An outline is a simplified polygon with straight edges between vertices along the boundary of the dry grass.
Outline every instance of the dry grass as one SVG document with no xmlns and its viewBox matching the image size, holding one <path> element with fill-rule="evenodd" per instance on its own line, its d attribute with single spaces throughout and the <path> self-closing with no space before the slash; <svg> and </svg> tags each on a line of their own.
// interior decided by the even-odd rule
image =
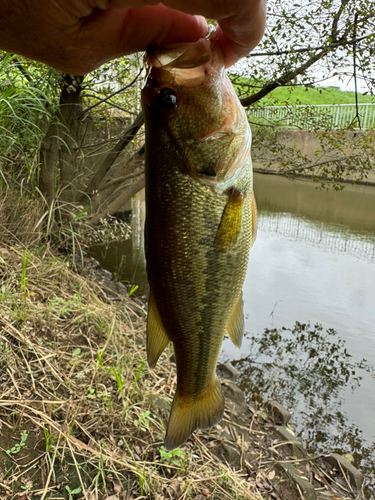
<svg viewBox="0 0 375 500">
<path fill-rule="evenodd" d="M 162 446 L 171 399 L 175 389 L 176 378 L 168 353 L 164 354 L 155 371 L 147 367 L 145 349 L 145 310 L 138 302 L 128 298 L 110 302 L 95 283 L 71 270 L 69 263 L 57 258 L 47 249 L 32 253 L 23 247 L 18 249 L 0 245 L 0 425 L 0 498 L 45 499 L 122 499 L 139 498 L 202 499 L 261 498 L 248 475 L 235 472 L 212 452 L 209 440 L 220 439 L 218 428 L 211 433 L 197 433 L 182 449 L 167 453 Z"/>
<path fill-rule="evenodd" d="M 130 226 L 124 222 L 120 222 L 113 218 L 100 219 L 95 227 L 89 221 L 91 216 L 82 207 L 64 201 L 57 196 L 49 207 L 42 196 L 32 196 L 26 190 L 22 196 L 18 190 L 6 189 L 0 186 L 0 241 L 28 247 L 38 247 L 43 242 L 51 244 L 56 248 L 65 249 L 72 253 L 74 258 L 82 256 L 88 245 L 92 245 L 98 242 L 103 244 L 125 239 L 130 236 Z"/>
<path fill-rule="evenodd" d="M 29 246 L 39 242 L 43 236 L 42 232 L 43 228 L 34 229 L 42 216 L 44 211 L 44 202 L 34 197 L 26 198 L 20 197 L 20 192 L 6 189 L 0 187 L 0 241 L 12 242 Z"/>
</svg>

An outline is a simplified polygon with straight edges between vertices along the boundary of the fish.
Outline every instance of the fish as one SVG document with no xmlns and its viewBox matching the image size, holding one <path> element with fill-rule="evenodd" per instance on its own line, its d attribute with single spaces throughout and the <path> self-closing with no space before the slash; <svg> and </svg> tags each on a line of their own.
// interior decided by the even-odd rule
<svg viewBox="0 0 375 500">
<path fill-rule="evenodd" d="M 147 323 L 147 360 L 152 369 L 169 343 L 173 343 L 177 372 L 177 382 L 163 446 L 169 451 L 181 446 L 196 429 L 207 429 L 218 423 L 223 416 L 225 403 L 216 367 L 225 332 L 237 347 L 241 346 L 244 328 L 242 289 L 247 267 L 250 248 L 254 242 L 256 230 L 256 208 L 253 190 L 251 156 L 251 133 L 246 114 L 225 71 L 224 60 L 216 33 L 212 32 L 207 37 L 191 43 L 152 47 L 147 50 L 144 59 L 146 74 L 141 94 L 145 123 L 145 170 L 146 200 L 145 249 L 150 293 Z"/>
</svg>

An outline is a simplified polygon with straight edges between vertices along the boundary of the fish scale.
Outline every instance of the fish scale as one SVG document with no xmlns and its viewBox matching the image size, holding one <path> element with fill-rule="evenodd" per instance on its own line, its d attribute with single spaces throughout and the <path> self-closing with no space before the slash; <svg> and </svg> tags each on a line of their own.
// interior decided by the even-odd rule
<svg viewBox="0 0 375 500">
<path fill-rule="evenodd" d="M 154 366 L 163 350 L 169 342 L 173 342 L 177 368 L 177 386 L 168 426 L 165 445 L 169 450 L 181 445 L 195 429 L 211 427 L 221 419 L 224 409 L 224 399 L 216 373 L 216 365 L 225 331 L 238 346 L 243 334 L 242 290 L 254 228 L 254 207 L 252 193 L 252 173 L 250 155 L 250 133 L 246 117 L 225 73 L 221 54 L 216 38 L 211 38 L 181 47 L 184 65 L 192 53 L 196 59 L 201 43 L 204 56 L 209 52 L 211 60 L 203 62 L 192 60 L 191 71 L 195 70 L 199 76 L 190 79 L 185 66 L 182 79 L 172 62 L 162 66 L 158 47 L 147 54 L 148 74 L 142 93 L 146 133 L 146 254 L 150 293 L 147 333 L 148 358 L 150 366 Z M 174 53 L 178 53 L 178 46 L 173 46 Z"/>
</svg>

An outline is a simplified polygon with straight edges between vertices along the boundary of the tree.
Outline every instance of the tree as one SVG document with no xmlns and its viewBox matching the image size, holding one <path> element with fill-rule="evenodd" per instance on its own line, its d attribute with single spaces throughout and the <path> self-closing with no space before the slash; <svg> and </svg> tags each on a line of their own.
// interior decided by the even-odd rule
<svg viewBox="0 0 375 500">
<path fill-rule="evenodd" d="M 233 81 L 240 90 L 241 102 L 245 107 L 261 106 L 266 98 L 268 104 L 272 103 L 272 91 L 281 86 L 304 85 L 307 89 L 333 76 L 343 79 L 351 76 L 356 80 L 360 78 L 366 83 L 368 94 L 375 95 L 374 65 L 375 45 L 375 4 L 370 0 L 331 0 L 320 2 L 310 2 L 303 0 L 292 2 L 274 0 L 269 2 L 268 27 L 264 38 L 256 51 L 249 55 L 246 62 L 233 77 Z M 257 126 L 255 123 L 254 148 L 263 162 L 274 166 L 278 171 L 285 174 L 308 173 L 334 181 L 334 187 L 339 188 L 337 182 L 343 179 L 362 180 L 373 167 L 375 155 L 374 136 L 371 132 L 358 134 L 354 141 L 349 131 L 329 132 L 329 126 L 323 127 L 321 121 L 316 121 L 310 116 L 311 129 L 319 133 L 320 146 L 314 159 L 308 158 L 297 149 L 284 147 L 280 142 L 280 136 L 276 131 L 280 125 L 275 121 Z M 356 120 L 347 127 L 362 128 L 357 106 Z M 349 139 L 353 148 L 348 148 Z M 244 77 L 249 78 L 244 83 Z"/>
<path fill-rule="evenodd" d="M 9 133 L 2 141 L 2 161 L 17 178 L 27 179 L 28 185 L 38 188 L 49 207 L 59 199 L 71 206 L 79 206 L 92 216 L 93 223 L 107 214 L 119 211 L 130 197 L 144 185 L 142 122 L 139 100 L 141 76 L 141 66 L 138 55 L 117 60 L 82 78 L 60 74 L 41 65 L 3 53 L 0 68 L 0 81 L 2 97 L 0 104 L 0 123 Z M 352 74 L 365 80 L 369 94 L 374 94 L 375 6 L 373 0 L 326 0 L 322 2 L 270 0 L 267 31 L 259 47 L 231 71 L 231 77 L 251 118 L 251 109 L 272 101 L 272 91 L 280 86 L 303 85 L 307 88 L 335 75 L 342 77 Z M 308 158 L 295 148 L 284 147 L 277 133 L 280 124 L 255 121 L 253 154 L 285 174 L 309 171 L 315 176 L 328 178 L 336 182 L 343 178 L 362 179 L 373 166 L 374 150 L 374 137 L 370 134 L 359 134 L 352 149 L 347 148 L 348 131 L 332 133 L 329 129 L 321 131 L 321 124 L 311 118 L 312 128 L 319 132 L 320 148 L 315 159 Z M 6 180 L 7 170 L 2 168 L 2 177 Z M 361 127 L 358 115 L 355 125 Z M 9 116 L 14 116 L 10 125 Z"/>
<path fill-rule="evenodd" d="M 18 158 L 17 170 L 22 179 L 27 175 L 27 183 L 31 189 L 38 189 L 49 207 L 59 199 L 61 217 L 61 206 L 68 207 L 65 214 L 71 214 L 73 205 L 82 205 L 98 219 L 107 213 L 109 205 L 115 212 L 144 184 L 142 160 L 143 156 L 142 135 L 136 136 L 143 123 L 139 100 L 140 68 L 138 56 L 118 60 L 85 77 L 76 77 L 56 72 L 44 66 L 4 53 L 0 70 L 1 99 L 0 104 L 0 123 L 8 132 L 1 144 L 1 149 L 8 152 L 4 166 L 8 164 L 8 174 L 13 175 L 16 170 L 13 158 Z M 34 166 L 27 174 L 23 167 L 30 164 Z M 113 204 L 118 192 L 122 193 L 117 203 Z M 128 152 L 119 159 L 120 154 L 126 147 Z M 3 176 L 6 181 L 6 171 L 3 167 Z"/>
</svg>

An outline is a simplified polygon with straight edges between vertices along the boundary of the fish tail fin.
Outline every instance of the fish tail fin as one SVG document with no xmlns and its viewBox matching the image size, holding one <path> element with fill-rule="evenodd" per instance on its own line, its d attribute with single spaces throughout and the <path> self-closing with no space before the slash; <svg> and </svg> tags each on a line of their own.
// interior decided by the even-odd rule
<svg viewBox="0 0 375 500">
<path fill-rule="evenodd" d="M 205 429 L 211 427 L 219 422 L 223 416 L 224 410 L 225 400 L 221 390 L 221 385 L 215 373 L 212 383 L 202 394 L 195 398 L 183 396 L 179 395 L 178 388 L 177 390 L 174 399 L 169 419 L 164 445 L 167 450 L 172 450 L 182 445 L 196 429 Z"/>
</svg>

